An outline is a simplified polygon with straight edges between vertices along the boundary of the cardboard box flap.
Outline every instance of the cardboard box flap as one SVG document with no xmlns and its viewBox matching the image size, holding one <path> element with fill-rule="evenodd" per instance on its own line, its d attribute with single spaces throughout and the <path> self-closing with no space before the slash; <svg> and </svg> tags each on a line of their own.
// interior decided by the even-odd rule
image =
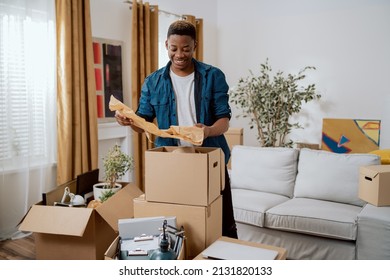
<svg viewBox="0 0 390 280">
<path fill-rule="evenodd" d="M 83 236 L 83 235 L 94 209 L 84 208 L 51 206 L 37 205 L 34 204 L 21 224 L 18 230 L 35 232 L 39 233 L 56 234 L 75 236 Z"/>
<path fill-rule="evenodd" d="M 99 214 L 111 227 L 116 232 L 118 232 L 118 219 L 134 218 L 133 199 L 143 194 L 143 193 L 135 184 L 131 183 L 126 186 L 120 190 L 113 196 L 106 201 L 100 206 L 95 209 Z"/>
</svg>

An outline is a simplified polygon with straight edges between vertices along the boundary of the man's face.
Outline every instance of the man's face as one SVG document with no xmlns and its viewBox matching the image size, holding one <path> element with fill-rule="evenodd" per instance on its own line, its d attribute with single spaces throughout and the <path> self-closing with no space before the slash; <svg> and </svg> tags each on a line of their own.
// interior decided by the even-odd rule
<svg viewBox="0 0 390 280">
<path fill-rule="evenodd" d="M 170 35 L 166 42 L 166 46 L 168 53 L 169 58 L 172 63 L 171 67 L 172 71 L 179 75 L 182 74 L 188 74 L 192 73 L 193 69 L 192 60 L 193 54 L 195 50 L 196 45 L 194 40 L 190 36 L 186 35 Z"/>
</svg>

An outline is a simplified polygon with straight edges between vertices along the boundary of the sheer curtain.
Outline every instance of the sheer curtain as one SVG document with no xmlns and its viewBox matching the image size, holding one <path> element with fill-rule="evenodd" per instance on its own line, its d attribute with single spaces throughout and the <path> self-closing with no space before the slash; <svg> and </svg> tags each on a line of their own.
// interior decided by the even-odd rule
<svg viewBox="0 0 390 280">
<path fill-rule="evenodd" d="M 56 182 L 56 114 L 55 22 L 55 0 L 0 0 L 0 239 L 16 238 L 22 235 L 17 232 L 17 226 L 31 205 L 42 199 L 42 192 L 55 186 Z"/>
</svg>

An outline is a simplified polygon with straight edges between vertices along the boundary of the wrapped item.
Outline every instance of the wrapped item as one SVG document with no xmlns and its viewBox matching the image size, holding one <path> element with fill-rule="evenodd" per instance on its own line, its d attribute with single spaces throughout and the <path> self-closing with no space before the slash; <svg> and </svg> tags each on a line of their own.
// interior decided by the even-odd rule
<svg viewBox="0 0 390 280">
<path fill-rule="evenodd" d="M 144 130 L 146 135 L 150 142 L 150 134 L 165 138 L 173 138 L 186 141 L 196 146 L 201 146 L 203 142 L 204 138 L 204 133 L 202 128 L 194 126 L 186 127 L 188 126 L 170 126 L 170 128 L 166 130 L 160 130 L 154 123 L 148 122 L 144 119 L 135 114 L 133 110 L 118 100 L 111 94 L 109 105 L 109 109 L 112 111 L 119 111 L 123 115 L 133 120 L 134 125 Z"/>
</svg>

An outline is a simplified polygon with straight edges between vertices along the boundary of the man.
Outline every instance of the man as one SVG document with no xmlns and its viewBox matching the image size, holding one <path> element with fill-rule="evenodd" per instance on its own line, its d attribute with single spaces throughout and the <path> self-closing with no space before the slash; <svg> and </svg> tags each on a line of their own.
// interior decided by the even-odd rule
<svg viewBox="0 0 390 280">
<path fill-rule="evenodd" d="M 230 150 L 223 134 L 228 130 L 231 111 L 228 102 L 228 87 L 223 72 L 217 68 L 200 62 L 194 59 L 193 55 L 196 48 L 196 30 L 192 24 L 183 20 L 178 20 L 170 25 L 165 43 L 170 61 L 166 66 L 154 72 L 146 78 L 142 87 L 140 100 L 136 114 L 150 122 L 157 118 L 158 128 L 167 130 L 171 125 L 188 126 L 195 126 L 203 128 L 204 134 L 203 147 L 218 147 L 222 149 L 225 155 L 225 164 L 230 159 Z M 229 175 L 226 168 L 226 184 L 223 193 L 223 224 L 222 235 L 237 238 L 236 224 L 234 219 Z M 176 146 L 189 145 L 188 143 L 176 139 L 156 137 L 155 146 Z M 139 128 L 133 125 L 133 121 L 116 112 L 116 119 L 120 125 L 130 125 L 136 132 L 144 132 Z"/>
</svg>

